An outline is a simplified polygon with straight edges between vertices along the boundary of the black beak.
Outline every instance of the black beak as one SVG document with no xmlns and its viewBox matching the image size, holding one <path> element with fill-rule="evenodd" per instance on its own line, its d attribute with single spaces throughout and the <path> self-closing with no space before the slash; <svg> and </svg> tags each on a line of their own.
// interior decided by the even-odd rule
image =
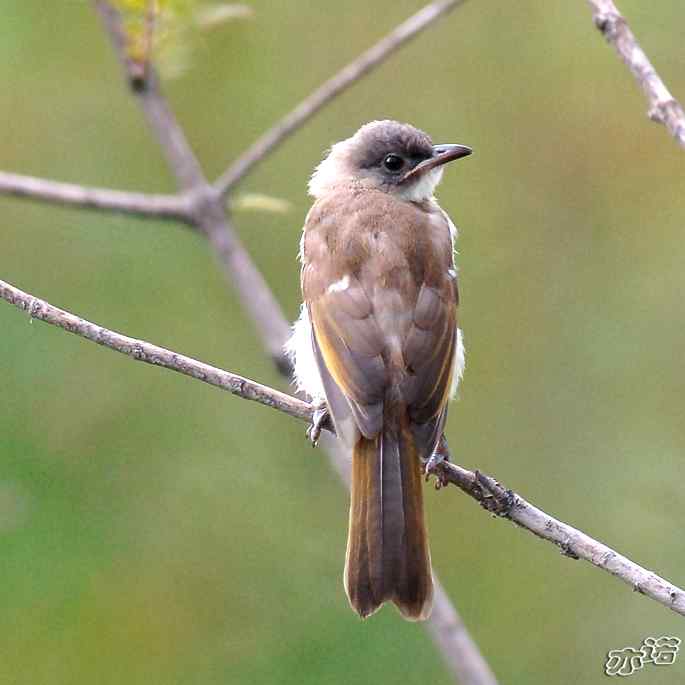
<svg viewBox="0 0 685 685">
<path fill-rule="evenodd" d="M 465 157 L 472 154 L 473 150 L 468 146 L 457 144 L 442 144 L 433 146 L 433 156 L 421 162 L 403 176 L 401 182 L 418 177 L 437 167 L 457 159 Z"/>
</svg>

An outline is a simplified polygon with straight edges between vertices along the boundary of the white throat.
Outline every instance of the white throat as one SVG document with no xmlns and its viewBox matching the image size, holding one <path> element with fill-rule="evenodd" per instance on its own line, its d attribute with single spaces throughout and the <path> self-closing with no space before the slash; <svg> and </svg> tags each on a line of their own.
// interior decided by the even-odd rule
<svg viewBox="0 0 685 685">
<path fill-rule="evenodd" d="M 442 179 L 443 170 L 440 166 L 429 171 L 420 177 L 416 182 L 412 183 L 405 188 L 398 189 L 397 193 L 403 200 L 414 202 L 421 202 L 432 198 L 434 194 L 435 189 Z"/>
</svg>

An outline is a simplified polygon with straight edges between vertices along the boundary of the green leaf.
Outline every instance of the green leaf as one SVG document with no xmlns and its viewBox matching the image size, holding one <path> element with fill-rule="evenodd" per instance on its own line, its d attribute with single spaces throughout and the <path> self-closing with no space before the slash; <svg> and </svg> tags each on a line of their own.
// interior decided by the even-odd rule
<svg viewBox="0 0 685 685">
<path fill-rule="evenodd" d="M 292 205 L 288 200 L 260 193 L 245 193 L 237 196 L 231 201 L 231 208 L 235 211 L 254 211 L 284 214 L 288 212 L 292 209 Z"/>
</svg>

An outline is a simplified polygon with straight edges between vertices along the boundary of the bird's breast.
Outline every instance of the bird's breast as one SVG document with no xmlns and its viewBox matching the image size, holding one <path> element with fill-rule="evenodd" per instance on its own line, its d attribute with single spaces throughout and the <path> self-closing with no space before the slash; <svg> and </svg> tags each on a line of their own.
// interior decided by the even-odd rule
<svg viewBox="0 0 685 685">
<path fill-rule="evenodd" d="M 354 276 L 369 290 L 398 290 L 411 299 L 416 297 L 422 283 L 437 284 L 444 279 L 452 264 L 452 246 L 449 226 L 444 214 L 435 202 L 417 203 L 402 201 L 387 193 L 376 191 L 356 192 L 340 191 L 317 201 L 307 217 L 303 243 L 303 268 L 311 267 L 321 275 L 316 279 L 319 289 L 341 281 L 348 275 Z M 398 307 L 391 301 L 388 308 L 394 312 Z"/>
</svg>

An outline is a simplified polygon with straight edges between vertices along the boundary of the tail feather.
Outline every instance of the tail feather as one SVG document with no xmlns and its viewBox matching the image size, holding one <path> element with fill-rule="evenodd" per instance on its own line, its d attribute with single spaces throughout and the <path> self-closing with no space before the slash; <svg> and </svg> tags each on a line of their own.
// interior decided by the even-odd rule
<svg viewBox="0 0 685 685">
<path fill-rule="evenodd" d="M 432 587 L 430 559 L 424 522 L 420 462 L 414 439 L 408 424 L 408 418 L 398 422 L 386 421 L 382 435 L 374 439 L 360 438 L 354 446 L 352 468 L 352 489 L 348 541 L 345 571 L 345 588 L 352 607 L 363 617 L 371 615 L 386 601 L 394 602 L 404 617 L 410 620 L 426 619 L 430 612 L 432 597 Z"/>
<path fill-rule="evenodd" d="M 364 618 L 375 611 L 381 602 L 375 598 L 381 594 L 377 584 L 372 582 L 371 560 L 369 556 L 368 514 L 370 470 L 367 466 L 368 461 L 367 456 L 374 450 L 374 441 L 364 439 L 364 444 L 358 443 L 355 447 L 355 453 L 359 450 L 360 458 L 353 459 L 352 470 L 352 490 L 349 521 L 350 531 L 354 530 L 354 535 L 348 535 L 344 584 L 350 602 L 357 612 Z"/>
<path fill-rule="evenodd" d="M 415 447 L 414 438 L 406 424 L 402 424 L 400 448 L 405 451 L 405 446 L 410 444 L 410 458 L 401 458 L 402 477 L 404 501 L 405 531 L 405 562 L 402 567 L 403 572 L 400 582 L 402 603 L 395 602 L 404 616 L 416 620 L 421 620 L 427 618 L 432 607 L 433 590 L 430 555 L 424 520 L 423 495 L 423 480 L 420 460 Z"/>
</svg>

